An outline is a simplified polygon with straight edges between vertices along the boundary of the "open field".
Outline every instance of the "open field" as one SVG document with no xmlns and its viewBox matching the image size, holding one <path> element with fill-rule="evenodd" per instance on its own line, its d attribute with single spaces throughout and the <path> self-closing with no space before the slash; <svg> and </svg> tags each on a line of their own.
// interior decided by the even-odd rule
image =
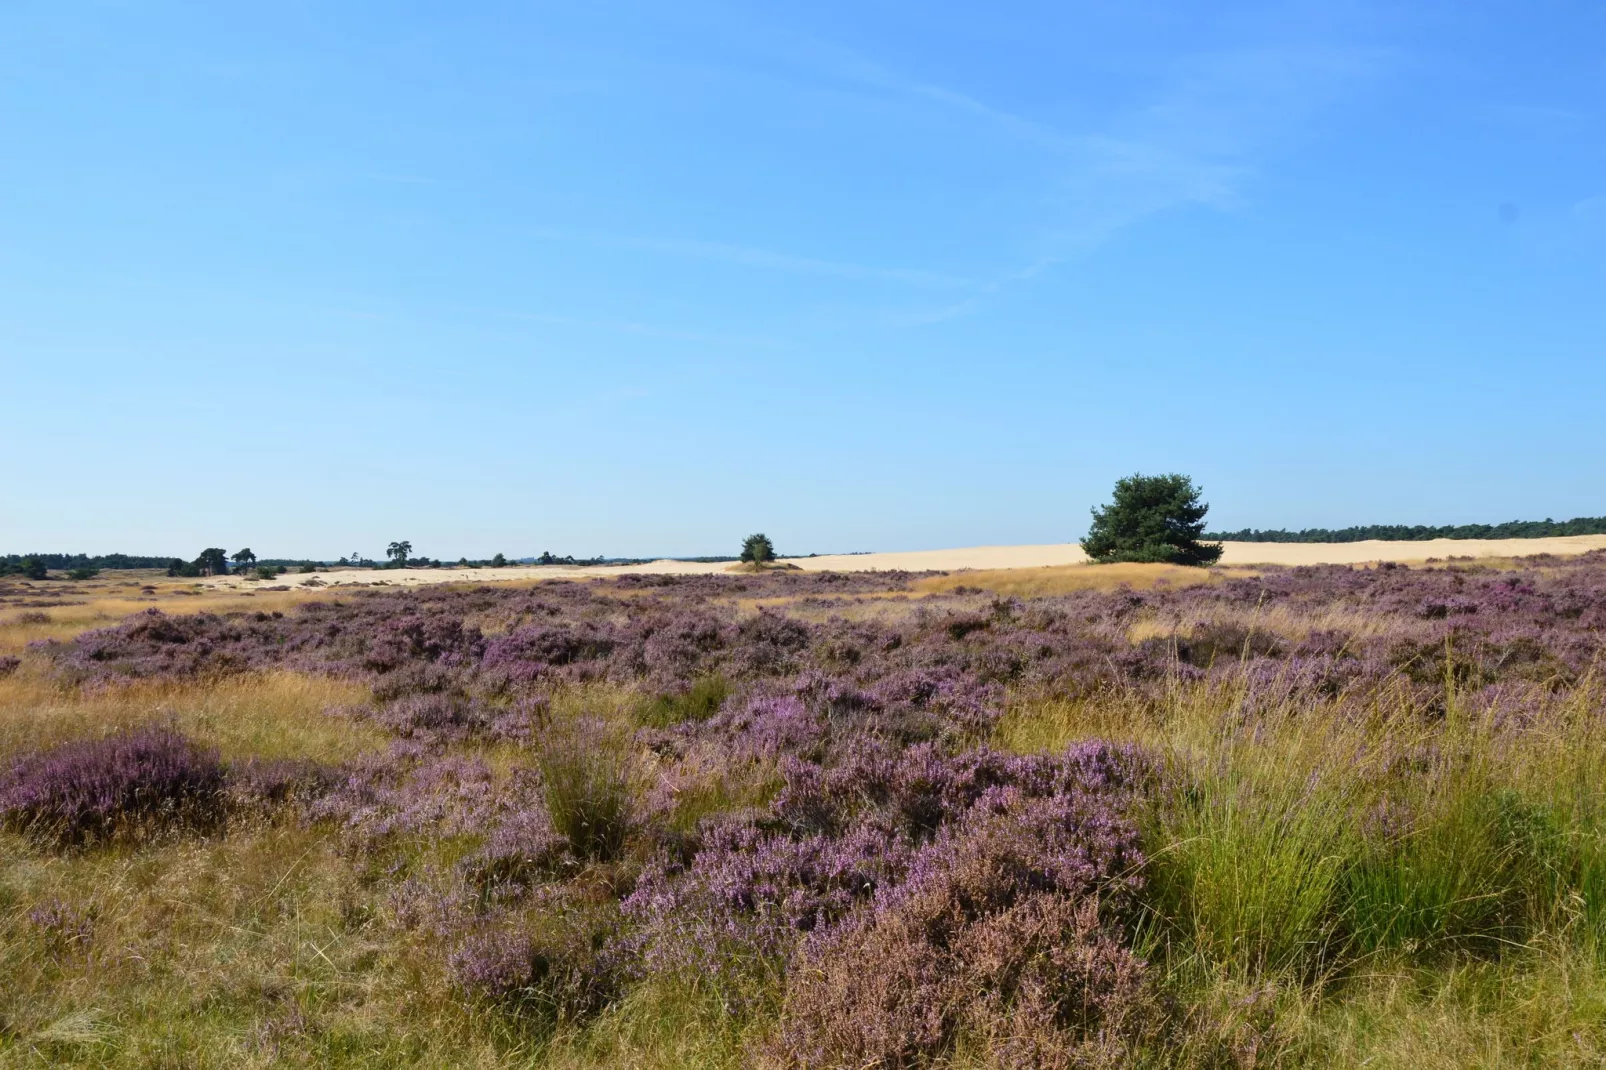
<svg viewBox="0 0 1606 1070">
<path fill-rule="evenodd" d="M 1221 562 L 1225 565 L 1278 564 L 1282 565 L 1355 564 L 1384 561 L 1413 562 L 1456 557 L 1509 558 L 1542 554 L 1575 555 L 1606 547 L 1606 535 L 1531 539 L 1483 540 L 1435 540 L 1416 542 L 1372 541 L 1328 544 L 1227 542 Z M 835 555 L 785 559 L 785 564 L 810 572 L 1006 570 L 1086 564 L 1088 560 L 1076 543 L 1042 545 L 979 547 L 939 550 Z M 495 582 L 628 575 L 711 575 L 735 570 L 730 563 L 663 560 L 644 564 L 617 566 L 511 566 L 500 568 L 438 569 L 331 570 L 318 573 L 319 585 L 381 584 L 389 586 L 410 586 L 465 582 Z M 261 584 L 237 576 L 206 578 L 204 586 L 245 591 Z M 277 585 L 299 585 L 309 578 L 290 574 L 278 579 Z"/>
<path fill-rule="evenodd" d="M 893 1067 L 1594 1067 L 1606 1053 L 1606 555 L 1372 568 L 1061 566 L 919 574 L 774 572 L 444 586 L 234 591 L 152 576 L 5 585 L 1 591 L 0 776 L 0 1066 Z"/>
</svg>

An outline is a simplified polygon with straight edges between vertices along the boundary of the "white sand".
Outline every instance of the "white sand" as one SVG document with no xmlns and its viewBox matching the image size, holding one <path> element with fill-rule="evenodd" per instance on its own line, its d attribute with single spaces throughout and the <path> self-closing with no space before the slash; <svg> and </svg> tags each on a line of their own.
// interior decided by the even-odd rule
<svg viewBox="0 0 1606 1070">
<path fill-rule="evenodd" d="M 1489 540 L 1373 541 L 1334 544 L 1225 542 L 1222 564 L 1353 564 L 1382 561 L 1413 562 L 1431 558 L 1468 557 L 1518 557 L 1539 554 L 1573 555 L 1606 547 L 1606 535 L 1529 539 Z M 642 574 L 710 574 L 732 571 L 731 564 L 663 561 L 639 565 L 584 567 L 554 566 L 518 566 L 472 569 L 455 568 L 378 570 L 348 569 L 320 572 L 315 577 L 291 573 L 270 582 L 253 582 L 232 576 L 202 580 L 207 586 L 226 589 L 254 589 L 283 585 L 297 587 L 314 578 L 329 586 L 412 586 L 448 583 L 479 583 Z M 873 571 L 878 570 L 943 571 L 1025 568 L 1084 564 L 1088 560 L 1076 543 L 1026 546 L 1002 546 L 795 558 L 786 561 L 806 571 Z"/>
</svg>

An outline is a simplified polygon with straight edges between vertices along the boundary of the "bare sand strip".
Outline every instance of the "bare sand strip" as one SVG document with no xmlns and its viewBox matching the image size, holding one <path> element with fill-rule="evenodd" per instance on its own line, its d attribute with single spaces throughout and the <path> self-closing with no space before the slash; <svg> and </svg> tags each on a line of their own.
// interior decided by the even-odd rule
<svg viewBox="0 0 1606 1070">
<path fill-rule="evenodd" d="M 1486 540 L 1371 541 L 1335 544 L 1226 542 L 1222 563 L 1229 565 L 1274 564 L 1278 565 L 1355 564 L 1384 561 L 1417 562 L 1433 558 L 1509 558 L 1541 554 L 1574 555 L 1606 547 L 1606 535 L 1528 539 Z M 321 572 L 314 576 L 286 575 L 272 584 L 254 583 L 235 576 L 213 578 L 201 582 L 217 589 L 261 589 L 268 586 L 396 586 L 571 579 L 638 574 L 711 575 L 731 571 L 732 564 L 665 560 L 636 565 L 584 567 L 554 566 L 374 570 L 348 569 Z M 944 571 L 1016 569 L 1086 564 L 1088 560 L 1076 543 L 1038 545 L 974 547 L 956 549 L 820 556 L 787 559 L 785 563 L 807 571 Z"/>
</svg>

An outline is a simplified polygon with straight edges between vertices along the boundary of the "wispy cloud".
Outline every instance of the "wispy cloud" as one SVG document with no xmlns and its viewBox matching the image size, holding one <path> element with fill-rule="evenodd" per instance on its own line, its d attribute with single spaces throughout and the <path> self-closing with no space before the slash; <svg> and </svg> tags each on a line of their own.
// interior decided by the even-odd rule
<svg viewBox="0 0 1606 1070">
<path fill-rule="evenodd" d="M 619 334 L 707 344 L 776 349 L 788 349 L 788 343 L 771 337 L 738 335 L 690 330 L 630 320 L 586 318 L 481 306 L 453 305 L 448 306 L 452 311 L 519 321 L 589 329 Z"/>
<path fill-rule="evenodd" d="M 1203 52 L 1172 66 L 1144 100 L 1085 129 L 1070 130 L 993 105 L 968 92 L 909 77 L 852 49 L 813 37 L 787 37 L 787 57 L 817 78 L 879 96 L 892 96 L 915 108 L 936 109 L 985 129 L 989 136 L 1010 138 L 1037 158 L 1027 162 L 1037 170 L 1042 191 L 1027 228 L 1034 251 L 1026 261 L 974 280 L 970 294 L 928 310 L 893 317 L 907 325 L 938 322 L 978 312 L 1004 291 L 1041 277 L 1058 264 L 1086 254 L 1127 229 L 1163 213 L 1195 205 L 1228 212 L 1243 209 L 1245 189 L 1272 144 L 1322 108 L 1383 70 L 1389 57 L 1377 49 L 1297 42 Z"/>
<path fill-rule="evenodd" d="M 931 287 L 961 287 L 975 285 L 971 278 L 933 270 L 878 266 L 808 257 L 744 245 L 707 241 L 582 234 L 553 230 L 534 231 L 532 236 L 542 239 L 579 242 L 591 245 L 665 253 L 810 275 Z"/>
<path fill-rule="evenodd" d="M 781 46 L 791 61 L 812 71 L 815 76 L 846 85 L 919 102 L 964 116 L 1015 137 L 1050 148 L 1067 146 L 1068 141 L 1063 133 L 1050 125 L 989 104 L 968 93 L 911 77 L 844 45 L 808 34 L 786 34 Z"/>
</svg>

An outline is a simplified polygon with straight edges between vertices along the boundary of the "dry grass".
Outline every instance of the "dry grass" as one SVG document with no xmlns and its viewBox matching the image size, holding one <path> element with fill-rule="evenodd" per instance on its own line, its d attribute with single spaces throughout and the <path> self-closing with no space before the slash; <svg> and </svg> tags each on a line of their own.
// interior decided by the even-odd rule
<svg viewBox="0 0 1606 1070">
<path fill-rule="evenodd" d="M 266 822 L 256 829 L 232 828 L 228 837 L 178 842 L 153 850 L 54 857 L 34 853 L 14 836 L 1 841 L 10 862 L 0 874 L 0 963 L 8 982 L 0 992 L 0 1065 L 157 1067 L 384 1066 L 409 1065 L 481 1067 L 508 1065 L 490 1036 L 456 1003 L 427 959 L 351 895 L 362 880 L 358 863 L 342 855 L 328 834 L 289 822 Z M 31 908 L 64 903 L 94 921 L 88 946 L 62 948 L 28 919 Z"/>
<path fill-rule="evenodd" d="M 30 668 L 0 680 L 0 755 L 156 720 L 172 719 L 188 735 L 219 748 L 225 758 L 253 756 L 272 758 L 303 757 L 335 762 L 383 747 L 387 738 L 375 728 L 350 718 L 326 716 L 328 708 L 365 702 L 371 697 L 369 687 L 355 682 L 283 672 L 233 677 L 214 682 L 174 683 L 140 683 L 96 691 L 64 690 Z"/>
<path fill-rule="evenodd" d="M 113 626 L 132 614 L 153 608 L 172 614 L 201 612 L 282 611 L 327 595 L 317 589 L 248 592 L 220 591 L 201 586 L 192 581 L 148 575 L 134 581 L 120 578 L 74 582 L 66 581 L 10 582 L 11 594 L 0 598 L 0 655 L 20 653 L 29 643 L 39 640 L 67 641 L 87 630 Z M 40 602 L 63 602 L 59 605 L 31 605 Z"/>
<path fill-rule="evenodd" d="M 1106 565 L 1072 565 L 1019 569 L 964 571 L 916 580 L 914 590 L 925 593 L 949 593 L 959 588 L 974 588 L 1002 595 L 1037 597 L 1064 594 L 1087 590 L 1107 591 L 1125 586 L 1144 590 L 1159 585 L 1179 587 L 1222 581 L 1233 576 L 1254 576 L 1258 570 L 1221 568 L 1207 569 L 1161 564 L 1117 563 Z"/>
</svg>

